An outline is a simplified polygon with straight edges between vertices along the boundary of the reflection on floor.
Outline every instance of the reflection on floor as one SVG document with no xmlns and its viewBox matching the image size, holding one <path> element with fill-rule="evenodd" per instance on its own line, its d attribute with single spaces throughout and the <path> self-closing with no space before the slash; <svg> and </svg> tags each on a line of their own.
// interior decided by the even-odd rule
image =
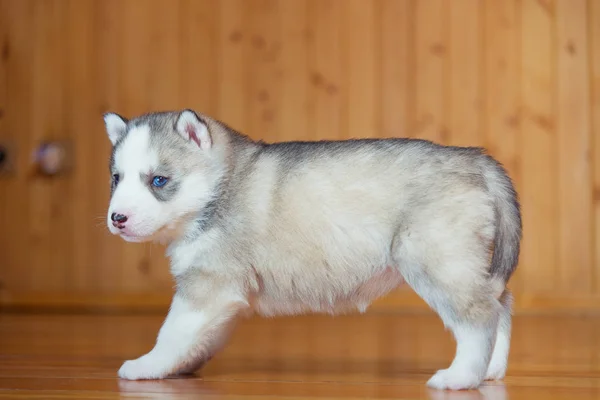
<svg viewBox="0 0 600 400">
<path fill-rule="evenodd" d="M 0 314 L 0 398 L 77 399 L 109 399 L 140 396 L 161 399 L 200 398 L 207 399 L 256 399 L 268 396 L 279 399 L 338 399 L 361 398 L 430 399 L 600 399 L 600 317 L 542 316 L 515 316 L 509 375 L 503 382 L 488 383 L 478 391 L 448 392 L 427 390 L 425 383 L 435 370 L 447 367 L 453 356 L 455 343 L 434 314 L 371 314 L 340 317 L 315 316 L 272 319 L 252 318 L 241 323 L 227 348 L 194 377 L 159 381 L 122 381 L 116 378 L 116 372 L 122 361 L 139 356 L 151 349 L 162 320 L 159 315 L 64 315 Z"/>
</svg>

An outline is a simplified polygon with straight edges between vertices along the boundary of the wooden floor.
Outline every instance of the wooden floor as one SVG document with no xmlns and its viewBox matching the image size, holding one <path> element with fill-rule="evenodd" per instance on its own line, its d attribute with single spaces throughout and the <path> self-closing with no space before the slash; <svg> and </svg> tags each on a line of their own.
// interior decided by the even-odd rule
<svg viewBox="0 0 600 400">
<path fill-rule="evenodd" d="M 374 314 L 340 317 L 315 316 L 269 320 L 256 318 L 241 322 L 229 346 L 195 377 L 157 381 L 122 381 L 116 378 L 116 371 L 124 360 L 137 357 L 151 348 L 163 317 L 154 315 L 66 315 L 0 314 L 0 399 L 103 399 L 148 397 L 158 399 L 200 398 L 205 399 L 255 399 L 268 397 L 274 399 L 348 399 L 352 398 L 439 399 L 600 399 L 600 317 L 548 316 L 519 316 L 515 318 L 509 374 L 505 381 L 487 384 L 478 391 L 456 392 L 430 391 L 425 386 L 426 379 L 437 369 L 447 367 L 453 355 L 453 341 L 436 317 L 429 314 Z"/>
</svg>

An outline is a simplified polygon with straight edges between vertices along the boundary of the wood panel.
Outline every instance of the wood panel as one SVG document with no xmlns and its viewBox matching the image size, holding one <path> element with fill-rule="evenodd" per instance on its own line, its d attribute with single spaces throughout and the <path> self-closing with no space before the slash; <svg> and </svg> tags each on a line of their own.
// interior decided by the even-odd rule
<svg viewBox="0 0 600 400">
<path fill-rule="evenodd" d="M 447 97 L 446 112 L 447 127 L 445 132 L 447 144 L 462 146 L 482 146 L 485 136 L 481 135 L 481 124 L 485 114 L 482 99 L 482 75 L 483 70 L 481 66 L 483 46 L 482 35 L 473 34 L 473 32 L 481 32 L 480 26 L 482 13 L 482 3 L 478 0 L 466 0 L 458 2 L 453 2 L 448 12 L 448 63 L 446 67 L 448 72 L 445 77 L 446 99 Z"/>
<path fill-rule="evenodd" d="M 482 20 L 482 56 L 483 60 L 481 68 L 482 95 L 484 104 L 481 132 L 484 136 L 483 143 L 488 150 L 501 160 L 509 173 L 519 191 L 522 187 L 522 177 L 520 151 L 522 139 L 521 132 L 522 113 L 521 108 L 521 57 L 520 47 L 521 43 L 520 2 L 516 0 L 508 0 L 499 2 L 487 1 L 482 3 L 483 13 Z M 519 273 L 512 280 L 513 289 L 521 290 L 524 283 L 523 274 Z"/>
<path fill-rule="evenodd" d="M 588 48 L 590 60 L 591 118 L 591 134 L 593 146 L 592 153 L 593 172 L 592 193 L 594 217 L 594 240 L 593 245 L 595 250 L 592 270 L 593 274 L 594 292 L 599 294 L 600 290 L 600 179 L 600 69 L 600 2 L 596 1 L 590 1 L 588 9 L 588 18 L 587 23 L 589 35 L 588 42 Z"/>
<path fill-rule="evenodd" d="M 343 99 L 346 95 L 345 88 L 342 82 L 344 76 L 341 58 L 342 52 L 341 48 L 342 38 L 341 28 L 342 24 L 340 12 L 341 2 L 334 0 L 310 0 L 309 5 L 310 19 L 312 23 L 312 37 L 309 47 L 310 55 L 309 70 L 310 68 L 309 79 L 311 89 L 310 93 L 313 112 L 313 122 L 311 131 L 307 132 L 305 138 L 313 140 L 320 139 L 337 139 L 343 137 L 342 123 L 342 115 Z"/>
<path fill-rule="evenodd" d="M 556 86 L 557 135 L 556 168 L 558 177 L 557 197 L 558 205 L 559 249 L 558 266 L 559 290 L 566 292 L 591 292 L 594 280 L 588 274 L 593 271 L 592 256 L 592 238 L 593 228 L 590 224 L 592 217 L 591 201 L 592 187 L 589 89 L 590 88 L 587 37 L 587 0 L 575 0 L 569 2 L 557 1 L 555 12 L 556 18 L 556 47 L 555 54 L 557 58 Z"/>
<path fill-rule="evenodd" d="M 94 268 L 94 259 L 100 256 L 94 247 L 94 243 L 102 243 L 95 240 L 97 232 L 104 234 L 104 216 L 93 206 L 100 203 L 92 202 L 88 194 L 96 189 L 95 183 L 106 170 L 104 165 L 98 163 L 101 159 L 88 158 L 92 151 L 101 152 L 100 148 L 95 148 L 92 140 L 78 140 L 78 134 L 92 119 L 97 118 L 101 96 L 95 78 L 96 65 L 94 61 L 95 43 L 97 39 L 97 31 L 94 24 L 90 24 L 96 10 L 93 3 L 72 1 L 68 4 L 67 19 L 75 22 L 66 26 L 66 55 L 67 66 L 66 73 L 69 78 L 65 85 L 65 109 L 70 110 L 77 109 L 77 112 L 65 120 L 66 130 L 70 135 L 77 156 L 76 165 L 72 172 L 71 183 L 76 190 L 71 190 L 70 194 L 71 206 L 69 222 L 65 227 L 73 227 L 64 235 L 71 240 L 72 258 L 70 265 L 64 265 L 70 287 L 80 290 L 88 290 L 93 280 L 88 277 L 99 268 Z M 85 93 L 94 99 L 83 103 L 77 102 L 81 92 Z M 79 162 L 82 156 L 89 162 Z M 87 268 L 80 268 L 84 265 L 90 266 Z M 108 146 L 101 148 L 106 150 Z"/>
<path fill-rule="evenodd" d="M 524 236 L 521 263 L 530 266 L 520 271 L 523 276 L 524 290 L 531 292 L 548 292 L 557 288 L 559 247 L 558 238 L 558 226 L 557 171 L 556 114 L 555 47 L 552 17 L 554 13 L 554 1 L 525 0 L 520 2 L 521 32 L 521 99 L 522 123 L 520 147 L 520 156 L 522 167 L 520 194 L 522 202 L 524 231 L 528 232 Z"/>
<path fill-rule="evenodd" d="M 308 42 L 314 40 L 314 33 L 310 30 L 308 22 L 309 14 L 309 2 L 282 2 L 280 8 L 281 36 L 283 40 L 281 47 L 280 66 L 276 73 L 281 81 L 281 88 L 279 100 L 267 98 L 261 101 L 277 101 L 280 106 L 280 120 L 277 135 L 284 129 L 289 137 L 303 137 L 308 134 L 314 114 L 309 102 L 309 91 L 310 87 L 307 83 L 309 78 L 309 49 Z"/>
<path fill-rule="evenodd" d="M 379 115 L 380 109 L 379 103 L 380 75 L 379 71 L 380 53 L 379 49 L 381 42 L 379 36 L 378 22 L 380 2 L 365 2 L 361 0 L 348 0 L 343 6 L 343 28 L 341 34 L 342 41 L 340 45 L 344 51 L 342 63 L 345 71 L 345 109 L 346 113 L 344 117 L 346 128 L 343 133 L 343 137 L 357 138 L 362 137 L 376 137 L 380 135 Z"/>
<path fill-rule="evenodd" d="M 415 60 L 414 78 L 415 82 L 414 97 L 414 125 L 410 127 L 409 136 L 422 138 L 437 141 L 448 140 L 448 129 L 446 125 L 446 110 L 445 106 L 449 99 L 447 95 L 448 83 L 445 79 L 448 75 L 447 60 L 448 46 L 448 19 L 447 8 L 450 3 L 443 0 L 433 0 L 429 1 L 415 1 L 414 6 L 414 39 L 412 56 Z"/>
<path fill-rule="evenodd" d="M 398 135 L 408 135 L 411 115 L 411 99 L 414 94 L 410 75 L 414 73 L 412 58 L 412 31 L 411 27 L 412 5 L 411 0 L 382 0 L 380 15 L 381 21 L 380 25 L 381 51 L 380 77 L 381 91 L 381 134 L 390 137 Z"/>
<path fill-rule="evenodd" d="M 25 251 L 33 246 L 36 240 L 29 235 L 30 217 L 27 180 L 30 171 L 29 156 L 33 147 L 33 140 L 31 112 L 33 56 L 32 48 L 33 42 L 33 29 L 18 21 L 15 17 L 19 15 L 31 23 L 33 18 L 33 4 L 27 1 L 11 3 L 4 2 L 2 4 L 2 11 L 5 34 L 2 49 L 2 67 L 6 82 L 5 98 L 11 100 L 6 102 L 3 117 L 2 131 L 0 137 L 4 140 L 15 143 L 13 150 L 19 152 L 14 158 L 16 168 L 12 175 L 2 177 L 4 203 L 2 213 L 2 223 L 8 225 L 11 220 L 14 224 L 10 230 L 3 228 L 2 247 L 2 262 L 3 266 L 0 270 L 3 279 L 0 287 L 13 292 L 32 289 L 34 282 L 34 268 L 23 268 L 18 265 L 30 265 L 30 251 Z M 5 193 L 14 193 L 10 197 Z"/>
<path fill-rule="evenodd" d="M 509 170 L 522 198 L 525 233 L 520 267 L 512 283 L 520 309 L 600 309 L 600 6 L 597 0 L 480 0 L 476 1 L 356 0 L 151 0 L 142 5 L 135 0 L 0 0 L 0 142 L 15 142 L 17 170 L 13 175 L 0 175 L 0 217 L 4 227 L 0 232 L 0 303 L 18 305 L 47 304 L 96 305 L 157 304 L 170 293 L 172 284 L 161 246 L 127 244 L 109 235 L 104 225 L 108 194 L 106 163 L 110 147 L 103 131 L 101 113 L 112 109 L 128 116 L 153 110 L 189 107 L 207 112 L 255 138 L 270 140 L 405 136 L 427 138 L 458 145 L 485 145 Z M 47 179 L 35 174 L 30 154 L 42 140 L 70 139 L 75 150 L 75 168 L 69 175 Z M 410 292 L 400 291 L 377 303 L 380 308 L 423 307 L 423 303 Z"/>
<path fill-rule="evenodd" d="M 243 0 L 223 0 L 218 9 L 219 20 L 218 35 L 218 93 L 214 101 L 218 101 L 217 113 L 235 129 L 241 130 L 248 127 L 245 109 L 245 84 L 244 49 L 249 40 L 249 35 L 243 28 Z M 207 78 L 199 76 L 203 83 L 206 84 Z M 206 57 L 202 62 L 211 62 Z"/>
</svg>

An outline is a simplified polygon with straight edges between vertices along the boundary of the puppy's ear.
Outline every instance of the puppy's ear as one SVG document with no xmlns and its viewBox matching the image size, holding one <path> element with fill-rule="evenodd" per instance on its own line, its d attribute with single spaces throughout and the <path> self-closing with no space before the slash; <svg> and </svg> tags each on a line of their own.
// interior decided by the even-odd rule
<svg viewBox="0 0 600 400">
<path fill-rule="evenodd" d="M 123 118 L 117 114 L 113 113 L 107 113 L 103 115 L 106 129 L 109 139 L 114 146 L 123 136 L 126 132 L 127 120 Z"/>
<path fill-rule="evenodd" d="M 175 126 L 177 132 L 185 139 L 194 143 L 203 150 L 209 150 L 212 146 L 212 139 L 207 126 L 198 116 L 193 110 L 185 110 L 180 113 Z"/>
</svg>

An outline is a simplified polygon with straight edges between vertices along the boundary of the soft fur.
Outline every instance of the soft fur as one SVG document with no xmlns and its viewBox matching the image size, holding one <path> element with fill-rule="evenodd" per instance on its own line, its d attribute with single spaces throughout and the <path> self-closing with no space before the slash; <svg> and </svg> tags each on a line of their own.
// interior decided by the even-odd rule
<svg viewBox="0 0 600 400">
<path fill-rule="evenodd" d="M 106 129 L 113 146 L 111 169 L 113 180 L 107 223 L 112 233 L 134 242 L 160 240 L 169 244 L 167 252 L 178 288 L 153 350 L 138 359 L 125 362 L 118 375 L 126 379 L 155 379 L 193 371 L 209 360 L 224 343 L 236 317 L 253 311 L 267 316 L 312 312 L 337 313 L 366 309 L 373 300 L 406 282 L 436 311 L 457 340 L 457 353 L 450 367 L 435 374 L 427 384 L 439 389 L 465 389 L 478 387 L 484 379 L 502 379 L 505 374 L 510 343 L 511 296 L 505 286 L 517 264 L 521 234 L 520 211 L 513 185 L 501 165 L 478 148 L 446 147 L 423 140 L 397 139 L 267 143 L 255 142 L 208 116 L 188 111 L 147 114 L 128 121 L 115 114 L 105 114 Z M 158 188 L 151 185 L 154 175 L 169 178 L 165 186 Z M 127 221 L 120 225 L 110 219 L 114 213 L 127 216 Z"/>
</svg>

